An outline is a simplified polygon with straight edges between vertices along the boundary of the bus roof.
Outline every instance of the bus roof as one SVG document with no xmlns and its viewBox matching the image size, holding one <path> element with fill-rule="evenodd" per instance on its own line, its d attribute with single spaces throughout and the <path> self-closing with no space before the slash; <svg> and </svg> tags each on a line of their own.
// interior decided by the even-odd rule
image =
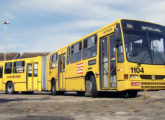
<svg viewBox="0 0 165 120">
<path fill-rule="evenodd" d="M 155 23 L 154 23 L 146 21 L 141 20 L 129 19 L 119 19 L 115 21 L 107 25 L 106 25 L 103 27 L 85 36 L 79 39 L 74 41 L 75 42 L 72 42 L 69 44 L 57 50 L 50 53 L 50 55 L 51 55 L 59 51 L 60 50 L 62 50 L 68 47 L 72 44 L 76 43 L 89 37 L 93 35 L 98 33 L 98 32 L 103 30 L 111 26 L 115 25 L 119 23 L 121 23 L 122 20 L 127 20 L 136 21 L 145 22 L 153 24 L 157 24 Z M 158 24 L 156 25 L 160 25 L 161 24 Z M 161 25 L 161 26 L 162 26 L 163 25 Z"/>
</svg>

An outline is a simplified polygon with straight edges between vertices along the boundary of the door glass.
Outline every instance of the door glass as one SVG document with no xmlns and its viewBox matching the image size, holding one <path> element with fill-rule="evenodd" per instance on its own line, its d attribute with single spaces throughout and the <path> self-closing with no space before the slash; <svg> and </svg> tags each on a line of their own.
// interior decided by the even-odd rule
<svg viewBox="0 0 165 120">
<path fill-rule="evenodd" d="M 4 67 L 0 66 L 0 78 L 4 77 L 3 76 L 3 68 Z"/>
<path fill-rule="evenodd" d="M 102 39 L 102 77 L 103 83 L 102 81 L 103 87 L 103 88 L 107 88 L 108 86 L 108 60 L 107 47 L 107 38 L 108 37 Z"/>
<path fill-rule="evenodd" d="M 28 64 L 28 77 L 32 77 L 32 64 Z"/>
<path fill-rule="evenodd" d="M 64 80 L 65 66 L 65 54 L 63 54 L 59 56 L 59 71 L 61 72 L 58 73 L 59 79 L 57 80 L 59 80 L 58 84 L 60 89 L 64 89 L 65 81 Z"/>
<path fill-rule="evenodd" d="M 63 56 L 63 72 L 65 72 L 65 53 Z"/>
<path fill-rule="evenodd" d="M 34 63 L 34 77 L 37 77 L 38 75 L 38 63 Z"/>
<path fill-rule="evenodd" d="M 63 72 L 62 68 L 63 69 L 62 65 L 63 67 L 62 59 L 62 55 L 60 55 L 60 63 L 59 68 L 60 66 L 59 70 L 60 68 L 60 72 Z"/>
<path fill-rule="evenodd" d="M 111 35 L 110 38 L 110 87 L 112 88 L 116 88 L 116 49 L 115 40 L 113 35 Z"/>
</svg>

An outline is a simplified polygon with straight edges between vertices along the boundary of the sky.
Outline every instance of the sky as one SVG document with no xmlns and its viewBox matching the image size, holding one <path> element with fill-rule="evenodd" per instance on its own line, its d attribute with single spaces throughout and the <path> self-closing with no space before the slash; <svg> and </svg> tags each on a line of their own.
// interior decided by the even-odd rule
<svg viewBox="0 0 165 120">
<path fill-rule="evenodd" d="M 6 37 L 7 43 L 7 52 L 52 52 L 59 49 L 72 42 L 100 28 L 116 20 L 121 18 L 132 19 L 143 20 L 160 24 L 165 25 L 165 0 L 0 0 L 0 48 L 0 52 L 4 52 L 4 24 L 1 24 L 4 21 L 8 21 L 11 23 L 7 27 L 7 33 Z"/>
</svg>

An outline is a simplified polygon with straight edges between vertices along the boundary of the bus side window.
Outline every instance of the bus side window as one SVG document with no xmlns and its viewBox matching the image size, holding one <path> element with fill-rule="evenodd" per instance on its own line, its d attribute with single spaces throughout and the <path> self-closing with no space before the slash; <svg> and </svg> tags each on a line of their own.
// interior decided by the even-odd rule
<svg viewBox="0 0 165 120">
<path fill-rule="evenodd" d="M 69 64 L 70 60 L 70 47 L 68 47 L 67 50 L 67 64 Z"/>
<path fill-rule="evenodd" d="M 4 77 L 3 76 L 3 68 L 4 67 L 0 66 L 0 78 Z"/>
<path fill-rule="evenodd" d="M 5 74 L 8 74 L 12 73 L 12 62 L 9 62 L 5 63 Z"/>
<path fill-rule="evenodd" d="M 88 38 L 83 41 L 83 59 L 91 58 L 96 56 L 97 50 L 97 37 L 98 36 L 94 35 Z"/>
<path fill-rule="evenodd" d="M 55 55 L 54 53 L 51 57 L 51 60 L 50 65 L 51 63 L 51 68 L 56 68 L 57 66 L 57 56 L 58 56 L 56 52 Z"/>
<path fill-rule="evenodd" d="M 118 46 L 117 51 L 117 59 L 118 63 L 120 63 L 124 62 L 124 56 L 123 45 L 122 44 Z"/>
<path fill-rule="evenodd" d="M 70 62 L 72 63 L 77 62 L 81 60 L 81 52 L 82 46 L 82 42 L 81 41 L 71 46 L 71 55 Z"/>
<path fill-rule="evenodd" d="M 13 71 L 13 73 L 24 73 L 25 62 L 23 61 L 16 61 L 18 62 L 14 62 Z"/>
</svg>

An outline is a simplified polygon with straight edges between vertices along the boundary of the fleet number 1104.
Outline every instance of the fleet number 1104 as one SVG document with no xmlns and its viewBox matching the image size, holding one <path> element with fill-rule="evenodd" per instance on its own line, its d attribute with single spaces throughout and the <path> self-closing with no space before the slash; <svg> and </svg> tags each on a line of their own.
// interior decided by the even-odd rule
<svg viewBox="0 0 165 120">
<path fill-rule="evenodd" d="M 137 68 L 131 67 L 133 68 L 130 68 L 132 73 L 144 73 L 144 68 Z"/>
</svg>

